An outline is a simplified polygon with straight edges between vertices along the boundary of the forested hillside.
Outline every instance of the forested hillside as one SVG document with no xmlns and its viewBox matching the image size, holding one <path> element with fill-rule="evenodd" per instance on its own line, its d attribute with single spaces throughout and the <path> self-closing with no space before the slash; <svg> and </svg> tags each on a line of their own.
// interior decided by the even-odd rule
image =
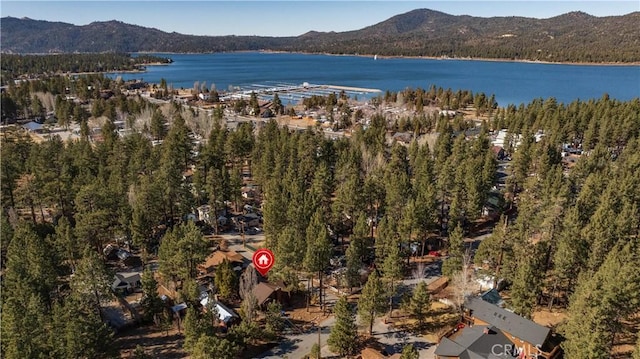
<svg viewBox="0 0 640 359">
<path fill-rule="evenodd" d="M 165 32 L 115 21 L 97 22 L 82 26 L 26 19 L 2 18 L 2 51 L 12 53 L 97 52 L 209 52 L 255 50 L 297 51 L 315 53 L 348 54 L 374 54 L 390 56 L 422 56 L 464 58 L 486 58 L 568 62 L 640 62 L 640 31 L 637 25 L 640 21 L 640 11 L 621 16 L 596 17 L 580 12 L 574 12 L 546 19 L 518 17 L 500 17 L 484 18 L 468 16 L 456 16 L 425 9 L 420 9 L 393 17 L 380 23 L 355 31 L 335 33 L 310 32 L 296 37 L 225 36 L 193 36 Z"/>
<path fill-rule="evenodd" d="M 196 265 L 208 254 L 208 243 L 187 215 L 203 203 L 217 209 L 238 207 L 241 202 L 242 169 L 249 164 L 262 198 L 266 242 L 277 258 L 269 278 L 297 284 L 299 276 L 317 276 L 321 284 L 333 249 L 346 247 L 345 285 L 359 284 L 359 270 L 375 262 L 383 289 L 368 288 L 364 293 L 378 293 L 386 303 L 408 261 L 412 242 L 439 247 L 448 254 L 443 266 L 444 274 L 454 278 L 470 260 L 463 239 L 475 233 L 489 194 L 505 198 L 506 204 L 492 236 L 483 240 L 474 257 L 478 269 L 506 280 L 509 306 L 527 318 L 540 306 L 568 312 L 568 320 L 556 329 L 567 338 L 562 345 L 568 358 L 607 358 L 614 344 L 636 340 L 630 320 L 640 311 L 639 231 L 640 225 L 640 99 L 624 102 L 608 98 L 559 105 L 554 99 L 537 100 L 519 107 L 483 108 L 489 119 L 481 124 L 478 135 L 464 136 L 468 121 L 423 113 L 425 106 L 443 106 L 443 99 L 457 96 L 442 89 L 415 89 L 378 98 L 375 104 L 414 107 L 416 114 L 402 120 L 404 130 L 418 134 L 439 134 L 431 146 L 413 140 L 408 146 L 388 139 L 397 126 L 380 111 L 365 119 L 352 114 L 352 136 L 332 140 L 316 129 L 292 131 L 273 122 L 241 123 L 235 130 L 225 127 L 221 103 L 210 117 L 172 102 L 162 106 L 120 92 L 117 83 L 99 75 L 78 77 L 78 92 L 70 93 L 78 102 L 62 97 L 71 80 L 61 77 L 11 86 L 2 94 L 3 112 L 7 103 L 27 116 L 38 111 L 54 110 L 62 127 L 78 121 L 81 138 L 64 143 L 59 136 L 37 143 L 25 132 L 4 130 L 2 140 L 2 358 L 75 357 L 114 358 L 114 334 L 104 321 L 104 303 L 114 297 L 109 286 L 114 277 L 105 266 L 104 247 L 118 238 L 127 238 L 145 263 L 158 259 L 158 283 L 174 287 L 189 306 L 184 322 L 185 349 L 193 356 L 210 357 L 238 354 L 272 329 L 259 327 L 248 310 L 242 312 L 242 322 L 223 336 L 209 317 L 199 311 Z M 511 155 L 505 188 L 496 189 L 497 160 L 489 139 L 492 130 L 507 129 L 513 136 L 506 149 Z M 145 284 L 142 310 L 148 323 L 161 312 L 154 280 Z M 580 147 L 585 154 L 569 169 L 560 154 L 565 143 Z M 484 94 L 459 93 L 462 105 L 483 104 Z M 235 298 L 238 278 L 230 276 L 230 293 L 219 289 L 220 298 Z M 120 137 L 113 122 L 124 118 L 132 133 Z M 340 96 L 328 105 L 343 109 L 349 99 Z M 92 136 L 96 123 L 102 123 L 99 140 Z M 101 89 L 115 92 L 110 99 L 101 98 Z M 170 317 L 154 322 L 161 328 L 170 324 Z M 247 114 L 251 101 L 235 109 Z M 372 310 L 372 321 L 382 311 Z M 204 139 L 197 146 L 193 136 Z M 544 133 L 538 142 L 533 135 Z"/>
<path fill-rule="evenodd" d="M 21 77 L 30 78 L 34 78 L 62 73 L 102 72 L 117 71 L 128 71 L 143 70 L 145 65 L 152 64 L 166 64 L 171 62 L 171 59 L 158 57 L 145 54 L 133 57 L 128 54 L 107 53 L 105 54 L 58 54 L 54 56 L 36 55 L 22 55 L 4 54 L 0 60 L 1 66 L 1 81 L 3 85 L 10 81 Z"/>
</svg>

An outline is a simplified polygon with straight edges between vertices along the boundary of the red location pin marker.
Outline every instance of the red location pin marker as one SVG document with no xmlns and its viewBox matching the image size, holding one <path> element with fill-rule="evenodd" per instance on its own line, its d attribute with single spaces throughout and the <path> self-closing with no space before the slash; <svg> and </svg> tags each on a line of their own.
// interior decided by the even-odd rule
<svg viewBox="0 0 640 359">
<path fill-rule="evenodd" d="M 256 251 L 253 256 L 252 259 L 253 264 L 257 271 L 263 276 L 267 274 L 274 264 L 275 260 L 273 253 L 269 249 L 263 248 Z"/>
</svg>

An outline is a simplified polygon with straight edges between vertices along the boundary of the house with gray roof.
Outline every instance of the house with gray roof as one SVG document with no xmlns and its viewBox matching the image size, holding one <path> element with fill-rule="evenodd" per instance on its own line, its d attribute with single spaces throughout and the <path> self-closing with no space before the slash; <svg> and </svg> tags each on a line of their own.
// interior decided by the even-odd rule
<svg viewBox="0 0 640 359">
<path fill-rule="evenodd" d="M 556 359 L 561 355 L 559 345 L 553 343 L 551 329 L 543 326 L 483 299 L 483 297 L 471 297 L 465 303 L 464 321 L 441 337 L 435 352 L 436 358 L 485 359 L 520 358 Z"/>
</svg>

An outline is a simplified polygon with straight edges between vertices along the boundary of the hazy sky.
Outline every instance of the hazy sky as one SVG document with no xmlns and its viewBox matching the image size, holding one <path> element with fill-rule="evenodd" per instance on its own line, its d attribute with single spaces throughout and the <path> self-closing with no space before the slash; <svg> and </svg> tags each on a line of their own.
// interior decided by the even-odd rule
<svg viewBox="0 0 640 359">
<path fill-rule="evenodd" d="M 356 30 L 385 20 L 391 17 L 414 9 L 427 8 L 455 15 L 468 15 L 485 17 L 498 16 L 518 16 L 548 18 L 572 11 L 582 11 L 595 16 L 621 15 L 640 10 L 640 1 L 527 1 L 521 0 L 499 1 L 336 1 L 126 1 L 7 1 L 1 0 L 0 5 L 1 16 L 26 17 L 39 20 L 58 21 L 81 25 L 97 21 L 118 20 L 127 23 L 156 28 L 165 31 L 201 35 L 239 35 L 296 36 L 312 30 L 321 31 L 343 31 Z"/>
</svg>

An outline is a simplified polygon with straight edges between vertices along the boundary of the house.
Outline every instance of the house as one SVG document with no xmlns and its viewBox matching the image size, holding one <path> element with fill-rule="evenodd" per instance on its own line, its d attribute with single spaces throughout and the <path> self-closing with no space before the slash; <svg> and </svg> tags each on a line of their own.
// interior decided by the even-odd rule
<svg viewBox="0 0 640 359">
<path fill-rule="evenodd" d="M 132 292 L 136 289 L 141 288 L 141 272 L 119 272 L 114 275 L 114 280 L 111 287 L 115 292 L 127 294 Z"/>
<path fill-rule="evenodd" d="M 269 283 L 261 282 L 256 285 L 252 288 L 252 293 L 255 297 L 259 306 L 262 307 L 266 304 L 271 301 L 276 301 L 282 304 L 287 304 L 287 298 L 283 295 L 288 292 L 284 289 L 284 283 Z"/>
<path fill-rule="evenodd" d="M 492 151 L 495 155 L 497 160 L 501 160 L 505 159 L 506 155 L 506 153 L 503 147 L 501 146 L 494 145 L 491 149 Z"/>
<path fill-rule="evenodd" d="M 465 303 L 465 312 L 463 321 L 441 338 L 435 352 L 436 358 L 484 358 L 488 359 L 501 358 L 528 358 L 533 356 L 546 359 L 554 359 L 560 356 L 560 346 L 552 343 L 554 339 L 550 329 L 482 299 L 481 297 L 471 297 Z"/>
<path fill-rule="evenodd" d="M 238 265 L 242 267 L 244 263 L 244 257 L 238 253 L 234 251 L 227 251 L 217 250 L 207 257 L 204 263 L 198 266 L 201 273 L 205 274 L 212 273 L 216 267 L 222 263 L 225 259 L 229 261 L 234 267 Z"/>
<path fill-rule="evenodd" d="M 238 224 L 243 225 L 246 227 L 252 227 L 259 226 L 261 217 L 256 213 L 250 212 L 252 213 L 247 213 L 243 215 L 236 217 L 236 220 Z"/>
<path fill-rule="evenodd" d="M 215 218 L 211 206 L 207 205 L 202 205 L 196 209 L 197 211 L 197 220 L 202 221 L 211 225 L 213 225 L 213 218 Z M 218 226 L 223 226 L 227 225 L 228 220 L 224 214 L 226 210 L 222 209 L 218 211 L 218 219 L 217 217 Z"/>
<path fill-rule="evenodd" d="M 209 306 L 215 304 L 218 314 L 221 326 L 227 327 L 232 324 L 236 320 L 240 317 L 232 310 L 221 303 L 215 299 L 211 299 L 207 293 L 202 293 L 200 303 L 204 309 L 209 308 Z M 212 301 L 212 303 L 209 303 L 210 299 Z"/>
<path fill-rule="evenodd" d="M 21 126 L 29 132 L 36 133 L 42 133 L 44 130 L 43 125 L 39 123 L 34 121 L 31 121 Z"/>
<path fill-rule="evenodd" d="M 489 218 L 490 220 L 494 220 L 498 218 L 505 208 L 505 201 L 501 193 L 498 191 L 491 190 L 488 194 L 482 209 L 482 215 Z"/>
<path fill-rule="evenodd" d="M 247 187 L 243 187 L 241 190 L 241 194 L 244 199 L 254 199 L 256 196 L 256 192 L 253 188 Z"/>
<path fill-rule="evenodd" d="M 457 111 L 451 110 L 440 110 L 439 113 L 440 116 L 450 117 L 454 117 L 457 115 Z"/>
</svg>

